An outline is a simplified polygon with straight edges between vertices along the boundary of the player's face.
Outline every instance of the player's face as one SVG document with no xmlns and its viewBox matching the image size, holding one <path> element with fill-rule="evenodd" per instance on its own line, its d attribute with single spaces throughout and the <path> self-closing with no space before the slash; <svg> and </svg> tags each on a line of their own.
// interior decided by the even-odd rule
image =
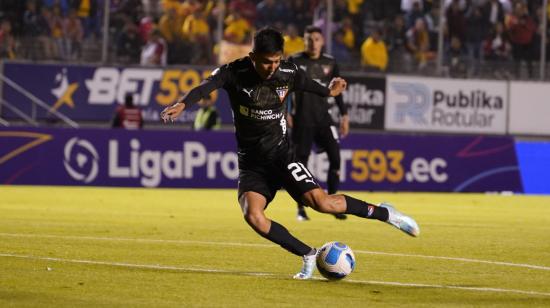
<svg viewBox="0 0 550 308">
<path fill-rule="evenodd" d="M 320 56 L 324 43 L 324 38 L 321 33 L 317 32 L 312 32 L 314 33 L 307 33 L 304 35 L 305 47 L 306 53 L 311 57 L 316 58 Z"/>
<path fill-rule="evenodd" d="M 281 61 L 282 56 L 282 52 L 278 52 L 274 53 L 250 53 L 250 57 L 258 74 L 259 74 L 262 79 L 268 79 L 272 76 L 279 66 Z"/>
</svg>

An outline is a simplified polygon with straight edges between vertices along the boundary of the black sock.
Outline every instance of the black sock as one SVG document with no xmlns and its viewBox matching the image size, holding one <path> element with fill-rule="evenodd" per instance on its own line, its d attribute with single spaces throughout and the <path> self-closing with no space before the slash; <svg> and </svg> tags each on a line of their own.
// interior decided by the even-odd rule
<svg viewBox="0 0 550 308">
<path fill-rule="evenodd" d="M 311 252 L 312 248 L 307 245 L 296 238 L 290 234 L 288 230 L 283 226 L 274 221 L 271 221 L 271 226 L 269 232 L 265 235 L 263 235 L 265 238 L 279 245 L 290 252 L 298 256 L 302 256 L 306 255 Z"/>
<path fill-rule="evenodd" d="M 389 216 L 388 209 L 384 208 L 356 199 L 346 195 L 344 195 L 347 205 L 346 214 L 350 214 L 365 218 L 373 219 L 377 219 L 381 221 L 387 221 Z"/>
<path fill-rule="evenodd" d="M 328 171 L 327 178 L 327 182 L 328 194 L 335 194 L 338 190 L 340 181 L 339 180 L 339 173 L 337 169 L 329 169 Z"/>
</svg>

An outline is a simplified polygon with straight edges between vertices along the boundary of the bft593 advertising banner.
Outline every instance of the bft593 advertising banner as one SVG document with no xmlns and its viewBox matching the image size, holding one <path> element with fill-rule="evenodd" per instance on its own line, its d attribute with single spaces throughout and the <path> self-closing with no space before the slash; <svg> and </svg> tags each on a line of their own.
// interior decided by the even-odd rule
<svg viewBox="0 0 550 308">
<path fill-rule="evenodd" d="M 387 76 L 386 128 L 391 130 L 420 131 L 430 131 L 464 133 L 485 133 L 506 134 L 506 120 L 508 99 L 507 94 L 507 83 L 503 81 L 493 81 L 471 80 L 424 78 L 399 76 Z"/>
<path fill-rule="evenodd" d="M 227 132 L 155 131 L 132 131 L 104 129 L 12 129 L 0 128 L 0 184 L 41 185 L 81 185 L 104 186 L 161 187 L 236 188 L 239 170 L 234 133 Z M 448 191 L 465 192 L 508 191 L 523 192 L 513 139 L 508 137 L 442 136 L 416 136 L 357 134 L 349 136 L 342 141 L 341 177 L 343 190 L 394 191 Z M 312 154 L 309 163 L 309 170 L 323 182 L 326 178 L 328 162 L 325 154 Z"/>
<path fill-rule="evenodd" d="M 141 108 L 144 121 L 160 121 L 159 114 L 165 107 L 176 102 L 179 97 L 197 85 L 211 73 L 211 68 L 190 66 L 165 68 L 129 67 L 114 67 L 82 65 L 39 64 L 5 62 L 3 74 L 50 106 L 49 110 L 37 109 L 37 119 L 47 119 L 52 116 L 51 111 L 56 110 L 76 121 L 110 121 L 113 117 L 115 109 L 119 104 L 123 104 L 126 94 L 133 94 L 135 105 Z M 2 94 L 5 100 L 15 104 L 27 114 L 31 114 L 32 106 L 28 98 L 4 83 Z M 214 99 L 223 123 L 232 123 L 232 117 L 226 91 L 213 91 L 210 98 Z M 197 106 L 193 106 L 177 121 L 187 123 L 194 121 Z M 9 119 L 19 117 L 4 109 L 2 116 Z"/>
</svg>

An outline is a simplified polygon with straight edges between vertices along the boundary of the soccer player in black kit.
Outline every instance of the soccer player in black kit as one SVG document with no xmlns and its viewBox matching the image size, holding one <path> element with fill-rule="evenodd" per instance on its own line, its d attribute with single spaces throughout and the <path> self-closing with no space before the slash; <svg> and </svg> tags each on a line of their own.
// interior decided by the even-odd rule
<svg viewBox="0 0 550 308">
<path fill-rule="evenodd" d="M 329 167 L 327 175 L 327 188 L 329 195 L 337 192 L 340 181 L 340 158 L 339 133 L 335 126 L 329 110 L 330 106 L 327 97 L 323 97 L 313 93 L 303 92 L 295 92 L 291 108 L 292 112 L 288 117 L 289 126 L 292 130 L 292 140 L 295 146 L 296 158 L 306 166 L 309 158 L 313 143 L 315 143 L 318 149 L 326 152 L 329 160 Z M 322 53 L 324 42 L 322 31 L 319 27 L 308 26 L 304 33 L 305 51 L 293 55 L 288 59 L 315 81 L 325 86 L 329 84 L 331 78 L 340 77 L 338 65 L 332 56 Z M 344 138 L 349 131 L 349 118 L 341 94 L 334 98 L 340 113 L 340 133 Z M 297 216 L 298 220 L 309 220 L 304 206 L 299 203 Z M 337 219 L 346 219 L 345 214 L 334 214 Z"/>
<path fill-rule="evenodd" d="M 239 166 L 238 199 L 246 222 L 261 236 L 279 245 L 290 252 L 303 258 L 302 270 L 293 277 L 297 279 L 308 279 L 312 277 L 315 265 L 316 248 L 309 246 L 293 236 L 285 227 L 266 217 L 264 212 L 267 206 L 273 199 L 278 189 L 284 187 L 295 200 L 323 213 L 344 213 L 366 218 L 381 220 L 390 224 L 412 236 L 419 235 L 419 228 L 415 221 L 387 204 L 375 205 L 344 195 L 329 195 L 321 189 L 305 166 L 294 158 L 287 135 L 287 124 L 285 118 L 285 99 L 290 91 L 308 91 L 323 96 L 337 96 L 345 89 L 346 83 L 341 77 L 333 79 L 327 88 L 309 78 L 293 64 L 282 60 L 284 40 L 280 32 L 270 28 L 265 28 L 255 33 L 253 49 L 249 56 L 242 58 L 218 68 L 203 82 L 161 113 L 161 117 L 165 122 L 176 120 L 187 106 L 197 102 L 215 89 L 224 88 L 228 93 L 233 113 L 238 148 Z"/>
</svg>

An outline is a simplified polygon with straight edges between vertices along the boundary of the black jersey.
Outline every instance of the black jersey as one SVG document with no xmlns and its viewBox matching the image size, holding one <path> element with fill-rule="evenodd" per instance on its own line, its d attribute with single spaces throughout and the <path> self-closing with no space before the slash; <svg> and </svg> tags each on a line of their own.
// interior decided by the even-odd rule
<svg viewBox="0 0 550 308">
<path fill-rule="evenodd" d="M 293 110 L 294 122 L 296 126 L 308 126 L 329 125 L 333 123 L 329 113 L 330 106 L 327 98 L 312 93 L 298 92 L 294 94 L 295 98 L 292 108 Z M 339 69 L 335 60 L 332 56 L 322 53 L 318 59 L 312 59 L 304 52 L 300 52 L 290 57 L 289 61 L 295 63 L 301 71 L 305 72 L 308 76 L 322 85 L 327 86 L 334 77 L 340 77 Z M 338 95 L 335 99 L 341 115 L 347 114 L 347 110 L 343 102 L 342 96 Z"/>
<path fill-rule="evenodd" d="M 220 67 L 213 71 L 212 75 L 190 92 L 183 100 L 186 104 L 192 104 L 207 96 L 211 92 L 218 88 L 224 88 L 228 93 L 232 109 L 240 158 L 260 160 L 266 160 L 280 154 L 277 150 L 286 151 L 287 147 L 286 122 L 285 116 L 286 110 L 285 102 L 287 94 L 292 91 L 305 91 L 312 92 L 325 97 L 329 95 L 329 89 L 318 84 L 311 79 L 295 65 L 283 60 L 276 72 L 268 80 L 263 80 L 256 71 L 250 58 L 246 57 Z"/>
</svg>

